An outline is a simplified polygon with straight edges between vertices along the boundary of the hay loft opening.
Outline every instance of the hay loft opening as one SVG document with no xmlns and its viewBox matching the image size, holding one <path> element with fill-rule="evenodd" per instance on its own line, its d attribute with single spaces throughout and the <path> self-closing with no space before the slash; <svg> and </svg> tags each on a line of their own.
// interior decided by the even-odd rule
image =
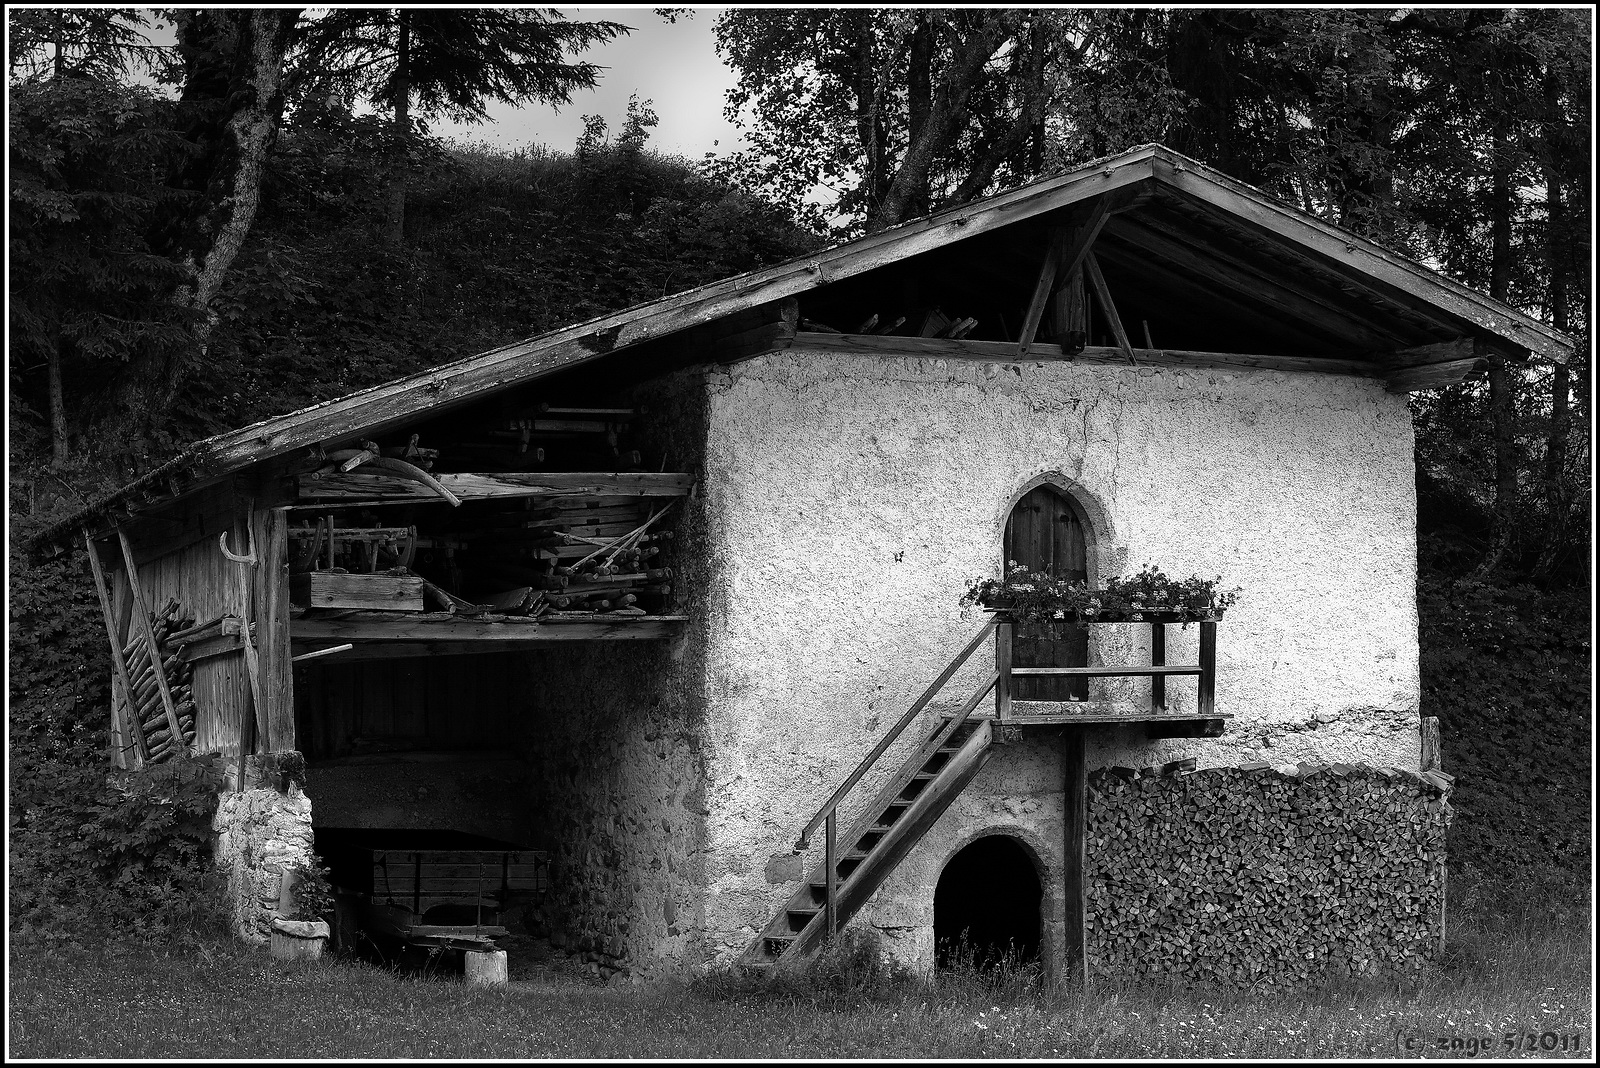
<svg viewBox="0 0 1600 1068">
<path fill-rule="evenodd" d="M 1016 840 L 1006 835 L 987 835 L 964 847 L 947 862 L 936 886 L 934 902 L 934 927 L 937 967 L 948 968 L 969 957 L 976 967 L 987 970 L 1005 962 L 1024 963 L 1038 959 L 1041 929 L 1042 886 L 1032 858 Z"/>
</svg>

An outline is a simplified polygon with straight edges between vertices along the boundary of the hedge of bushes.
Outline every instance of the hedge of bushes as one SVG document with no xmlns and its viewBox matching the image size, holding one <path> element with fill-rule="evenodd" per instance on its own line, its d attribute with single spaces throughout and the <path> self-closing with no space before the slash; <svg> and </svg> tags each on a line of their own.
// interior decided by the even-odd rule
<svg viewBox="0 0 1600 1068">
<path fill-rule="evenodd" d="M 1453 813 L 1448 802 L 1451 776 L 1343 764 L 1298 766 L 1292 773 L 1259 763 L 1194 772 L 1172 765 L 1140 772 L 1113 767 L 1089 776 L 1087 826 L 1087 938 L 1091 968 L 1102 976 L 1147 977 L 1240 984 L 1292 983 L 1329 975 L 1366 974 L 1419 967 L 1439 950 L 1445 882 L 1445 833 Z"/>
</svg>

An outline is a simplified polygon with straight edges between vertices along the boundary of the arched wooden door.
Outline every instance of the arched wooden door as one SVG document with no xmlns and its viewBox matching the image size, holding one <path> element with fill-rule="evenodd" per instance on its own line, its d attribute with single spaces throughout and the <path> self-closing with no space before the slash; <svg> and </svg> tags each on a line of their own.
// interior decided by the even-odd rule
<svg viewBox="0 0 1600 1068">
<path fill-rule="evenodd" d="M 1047 485 L 1030 490 L 1018 501 L 1007 520 L 1004 537 L 1004 558 L 1007 568 L 1012 560 L 1034 572 L 1042 572 L 1076 581 L 1087 581 L 1086 552 L 1083 528 L 1071 503 L 1061 492 Z M 1013 664 L 1018 667 L 1087 666 L 1087 629 L 1072 623 L 1058 622 L 1045 626 L 1019 625 L 1014 641 Z M 1013 698 L 1019 700 L 1061 701 L 1088 699 L 1087 678 L 1019 678 L 1013 681 Z"/>
</svg>

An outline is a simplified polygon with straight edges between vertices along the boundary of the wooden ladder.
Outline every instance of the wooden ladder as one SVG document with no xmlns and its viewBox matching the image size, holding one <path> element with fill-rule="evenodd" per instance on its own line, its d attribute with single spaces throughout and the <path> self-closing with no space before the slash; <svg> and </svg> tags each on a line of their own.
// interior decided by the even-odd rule
<svg viewBox="0 0 1600 1068">
<path fill-rule="evenodd" d="M 970 714 L 995 687 L 1001 673 L 993 671 L 956 713 L 947 718 L 906 759 L 844 835 L 835 834 L 837 810 L 843 799 L 978 647 L 982 646 L 997 625 L 990 620 L 874 748 L 801 833 L 795 852 L 809 848 L 809 837 L 820 825 L 826 828 L 824 856 L 742 955 L 743 964 L 770 965 L 809 956 L 850 920 L 979 771 L 991 755 L 994 736 L 991 721 L 969 721 Z"/>
</svg>

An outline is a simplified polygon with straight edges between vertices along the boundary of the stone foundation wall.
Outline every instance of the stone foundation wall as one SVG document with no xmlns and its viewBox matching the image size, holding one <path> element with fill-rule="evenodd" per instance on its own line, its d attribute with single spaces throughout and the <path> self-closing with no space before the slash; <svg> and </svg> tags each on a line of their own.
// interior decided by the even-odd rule
<svg viewBox="0 0 1600 1068">
<path fill-rule="evenodd" d="M 555 947 L 580 955 L 591 971 L 608 975 L 619 970 L 646 973 L 697 961 L 702 918 L 700 856 L 706 804 L 699 739 L 681 696 L 692 689 L 667 643 L 588 644 L 530 658 L 529 693 L 537 713 L 530 717 L 522 751 L 529 768 L 531 822 L 523 839 L 552 853 L 551 887 L 539 919 Z"/>
<path fill-rule="evenodd" d="M 271 940 L 271 920 L 277 913 L 283 872 L 313 861 L 312 801 L 296 783 L 288 783 L 283 791 L 247 769 L 247 790 L 222 793 L 212 827 L 217 833 L 214 849 L 215 863 L 226 872 L 234 933 L 252 944 L 265 944 Z"/>
</svg>

